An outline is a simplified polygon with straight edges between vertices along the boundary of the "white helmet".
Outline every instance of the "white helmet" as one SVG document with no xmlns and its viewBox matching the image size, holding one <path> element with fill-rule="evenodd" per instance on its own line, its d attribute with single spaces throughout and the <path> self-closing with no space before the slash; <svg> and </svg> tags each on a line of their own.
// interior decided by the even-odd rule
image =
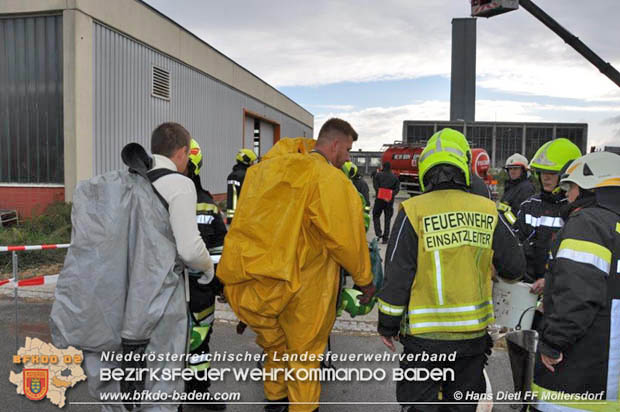
<svg viewBox="0 0 620 412">
<path fill-rule="evenodd" d="M 560 183 L 562 190 L 569 190 L 569 183 L 574 183 L 584 190 L 615 186 L 620 188 L 620 156 L 610 152 L 594 152 L 583 156 L 573 161 L 562 177 Z"/>
<path fill-rule="evenodd" d="M 529 169 L 528 168 L 528 161 L 526 157 L 518 153 L 516 153 L 508 157 L 506 161 L 505 168 L 516 167 L 521 167 L 525 170 Z"/>
</svg>

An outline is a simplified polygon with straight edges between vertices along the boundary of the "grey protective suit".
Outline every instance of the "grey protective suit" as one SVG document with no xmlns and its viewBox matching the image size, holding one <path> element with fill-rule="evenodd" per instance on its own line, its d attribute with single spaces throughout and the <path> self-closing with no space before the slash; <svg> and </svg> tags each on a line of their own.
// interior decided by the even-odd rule
<svg viewBox="0 0 620 412">
<path fill-rule="evenodd" d="M 102 351 L 122 353 L 121 340 L 148 342 L 145 353 L 182 355 L 187 352 L 188 314 L 186 305 L 183 266 L 178 258 L 167 210 L 144 177 L 124 171 L 115 171 L 78 183 L 73 201 L 72 220 L 73 225 L 71 245 L 57 284 L 50 320 L 53 343 L 59 347 L 73 346 L 84 351 L 84 367 L 90 392 L 99 401 L 101 392 L 120 392 L 120 383 L 115 381 L 101 382 L 99 373 L 101 368 L 116 368 L 121 366 L 120 361 L 102 361 Z M 145 390 L 170 394 L 184 391 L 184 382 L 180 379 L 172 381 L 156 381 L 146 378 Z M 146 361 L 146 368 L 184 368 L 183 359 L 175 361 Z M 177 411 L 177 405 L 149 405 L 143 403 L 138 411 Z M 103 411 L 124 411 L 124 406 L 118 404 L 101 406 Z"/>
</svg>

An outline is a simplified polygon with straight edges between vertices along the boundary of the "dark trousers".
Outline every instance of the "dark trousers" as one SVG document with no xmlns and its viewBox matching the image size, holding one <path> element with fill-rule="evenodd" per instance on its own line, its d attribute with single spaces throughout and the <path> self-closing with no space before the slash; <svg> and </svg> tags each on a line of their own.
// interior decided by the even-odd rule
<svg viewBox="0 0 620 412">
<path fill-rule="evenodd" d="M 413 368 L 423 368 L 431 371 L 435 368 L 446 369 L 454 369 L 454 381 L 450 380 L 451 376 L 447 374 L 448 380 L 444 381 L 436 381 L 432 379 L 422 380 L 402 380 L 396 382 L 396 391 L 397 401 L 403 404 L 403 410 L 409 412 L 475 412 L 477 404 L 452 404 L 448 402 L 476 402 L 475 395 L 470 395 L 470 399 L 465 398 L 466 394 L 485 394 L 486 386 L 483 370 L 492 346 L 492 340 L 488 334 L 480 338 L 460 341 L 443 341 L 401 336 L 401 342 L 404 346 L 404 353 L 413 355 L 425 353 L 429 355 L 436 354 L 448 354 L 456 352 L 456 361 L 437 362 L 420 360 L 410 362 L 406 360 L 400 362 L 400 368 L 404 369 Z M 429 402 L 429 404 L 421 404 L 407 405 L 406 402 Z M 440 391 L 442 395 L 439 400 Z"/>
<path fill-rule="evenodd" d="M 376 236 L 387 240 L 389 237 L 391 221 L 394 209 L 393 208 L 393 202 L 387 202 L 381 199 L 376 199 L 374 205 L 372 215 L 373 213 L 373 218 L 374 228 Z M 384 229 L 383 233 L 381 229 L 380 218 L 382 213 L 384 213 Z"/>
<path fill-rule="evenodd" d="M 190 309 L 192 313 L 192 326 L 197 327 L 206 325 L 206 317 L 200 320 L 201 312 L 215 305 L 215 299 L 220 290 L 221 284 L 215 276 L 211 283 L 205 285 L 197 283 L 197 277 L 190 276 L 189 280 L 190 292 Z M 210 384 L 209 380 L 201 380 L 208 377 L 207 370 L 202 370 L 197 373 L 202 379 L 192 379 L 186 382 L 186 391 L 208 392 Z M 209 342 L 213 330 L 211 325 L 205 338 L 201 341 L 199 346 L 190 351 L 191 354 L 195 354 L 210 353 Z M 192 330 L 192 335 L 199 333 Z"/>
</svg>

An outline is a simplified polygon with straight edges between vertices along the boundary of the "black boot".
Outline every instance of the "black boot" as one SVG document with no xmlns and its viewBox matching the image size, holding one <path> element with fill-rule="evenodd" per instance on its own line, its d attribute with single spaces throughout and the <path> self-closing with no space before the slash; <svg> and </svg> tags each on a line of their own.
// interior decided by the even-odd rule
<svg viewBox="0 0 620 412">
<path fill-rule="evenodd" d="M 270 402 L 275 404 L 269 405 L 269 404 L 265 406 L 264 411 L 267 412 L 288 412 L 288 397 L 287 397 L 277 400 L 267 400 L 267 402 Z"/>
</svg>

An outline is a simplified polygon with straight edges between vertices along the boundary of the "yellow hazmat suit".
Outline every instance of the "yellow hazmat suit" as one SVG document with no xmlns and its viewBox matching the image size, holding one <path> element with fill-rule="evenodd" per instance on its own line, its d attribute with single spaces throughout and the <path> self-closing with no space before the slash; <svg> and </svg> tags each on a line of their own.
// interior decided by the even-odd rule
<svg viewBox="0 0 620 412">
<path fill-rule="evenodd" d="M 264 366 L 267 371 L 276 368 L 311 369 L 320 367 L 319 361 L 283 361 L 283 357 L 295 354 L 322 355 L 335 320 L 340 265 L 348 271 L 357 285 L 365 286 L 373 282 L 363 220 L 361 201 L 354 187 L 340 170 L 333 166 L 318 152 L 310 153 L 315 141 L 307 138 L 281 139 L 265 156 L 260 163 L 248 169 L 234 221 L 225 239 L 223 255 L 217 269 L 217 275 L 225 285 L 224 293 L 230 305 L 240 320 L 249 325 L 258 334 L 256 341 L 268 355 Z M 319 381 L 284 381 L 284 374 L 279 374 L 278 379 L 264 382 L 265 396 L 270 400 L 279 400 L 288 396 L 290 402 L 319 402 L 321 386 Z M 290 411 L 312 411 L 318 404 L 290 405 Z"/>
</svg>

